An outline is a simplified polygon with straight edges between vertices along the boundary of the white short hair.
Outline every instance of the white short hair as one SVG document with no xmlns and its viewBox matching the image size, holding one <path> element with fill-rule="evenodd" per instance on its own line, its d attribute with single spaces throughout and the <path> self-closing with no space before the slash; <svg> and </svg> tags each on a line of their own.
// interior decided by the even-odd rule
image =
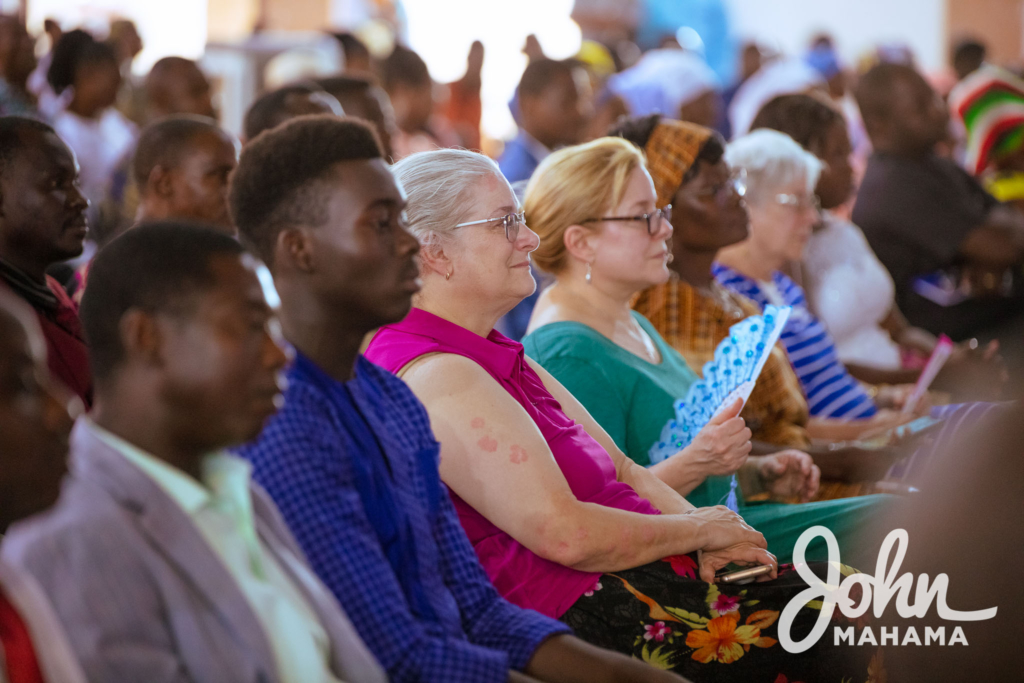
<svg viewBox="0 0 1024 683">
<path fill-rule="evenodd" d="M 744 169 L 747 175 L 748 197 L 756 202 L 782 187 L 802 178 L 806 183 L 807 193 L 813 195 L 823 164 L 817 157 L 804 149 L 790 137 L 780 132 L 768 129 L 758 129 L 736 140 L 728 145 L 725 152 L 725 159 L 731 167 Z"/>
<path fill-rule="evenodd" d="M 491 159 L 481 154 L 462 149 L 440 149 L 412 154 L 396 163 L 391 170 L 406 192 L 408 201 L 406 213 L 410 230 L 423 245 L 434 243 L 450 234 L 456 225 L 462 222 L 473 207 L 466 200 L 466 191 L 486 177 L 495 176 L 505 181 L 496 163 Z"/>
</svg>

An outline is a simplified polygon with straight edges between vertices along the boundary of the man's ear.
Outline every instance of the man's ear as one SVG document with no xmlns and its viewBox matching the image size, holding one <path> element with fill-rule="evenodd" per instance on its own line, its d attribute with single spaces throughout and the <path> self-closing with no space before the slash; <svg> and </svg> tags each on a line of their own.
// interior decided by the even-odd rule
<svg viewBox="0 0 1024 683">
<path fill-rule="evenodd" d="M 593 263 L 596 257 L 598 235 L 593 230 L 578 224 L 574 224 L 565 229 L 563 236 L 563 240 L 567 253 L 575 259 L 585 263 Z"/>
<path fill-rule="evenodd" d="M 158 323 L 154 314 L 137 308 L 133 308 L 127 311 L 121 319 L 118 327 L 125 358 L 138 358 L 151 365 L 161 365 L 163 361 L 162 356 L 162 348 L 163 342 Z"/>
<path fill-rule="evenodd" d="M 304 273 L 312 273 L 315 269 L 314 265 L 312 240 L 306 230 L 296 227 L 283 229 L 279 234 L 275 245 L 273 261 L 275 265 L 288 265 L 289 267 Z"/>
<path fill-rule="evenodd" d="M 146 193 L 165 199 L 171 196 L 173 190 L 170 170 L 156 164 L 151 170 L 147 180 Z"/>
</svg>

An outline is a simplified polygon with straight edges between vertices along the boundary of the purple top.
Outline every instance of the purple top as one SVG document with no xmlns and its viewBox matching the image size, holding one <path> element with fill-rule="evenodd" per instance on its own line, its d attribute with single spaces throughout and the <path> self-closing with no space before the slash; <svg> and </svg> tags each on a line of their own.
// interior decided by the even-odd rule
<svg viewBox="0 0 1024 683">
<path fill-rule="evenodd" d="M 629 486 L 617 481 L 614 464 L 605 449 L 565 414 L 524 358 L 522 345 L 493 330 L 485 339 L 453 323 L 414 307 L 403 322 L 381 328 L 364 355 L 394 374 L 420 356 L 431 353 L 449 353 L 464 356 L 479 364 L 523 407 L 538 426 L 573 493 L 581 501 L 646 514 L 660 513 Z M 558 618 L 593 586 L 600 574 L 579 571 L 541 558 L 489 521 L 452 492 L 452 498 L 463 527 L 489 577 L 501 594 L 512 603 Z"/>
</svg>

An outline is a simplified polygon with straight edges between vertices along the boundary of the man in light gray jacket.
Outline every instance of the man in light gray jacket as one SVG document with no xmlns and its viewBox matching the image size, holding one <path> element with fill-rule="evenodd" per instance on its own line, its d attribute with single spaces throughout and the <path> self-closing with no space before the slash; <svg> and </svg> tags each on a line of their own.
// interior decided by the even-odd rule
<svg viewBox="0 0 1024 683">
<path fill-rule="evenodd" d="M 257 274 L 260 266 L 233 238 L 202 227 L 165 223 L 139 226 L 108 245 L 94 260 L 81 309 L 96 382 L 94 408 L 71 433 L 71 473 L 54 510 L 13 529 L 2 548 L 5 560 L 31 574 L 47 591 L 89 680 L 94 683 L 142 681 L 149 683 L 375 683 L 387 679 L 331 594 L 313 574 L 273 503 L 249 478 L 249 465 L 224 450 L 254 438 L 280 403 L 285 356 Z"/>
<path fill-rule="evenodd" d="M 15 521 L 49 508 L 57 499 L 61 479 L 65 472 L 72 415 L 80 412 L 81 403 L 66 390 L 55 385 L 47 369 L 46 344 L 33 308 L 0 284 L 0 459 L 0 535 Z M 0 683 L 37 675 L 47 683 L 85 683 L 85 678 L 73 654 L 63 630 L 43 590 L 30 575 L 0 560 Z"/>
</svg>

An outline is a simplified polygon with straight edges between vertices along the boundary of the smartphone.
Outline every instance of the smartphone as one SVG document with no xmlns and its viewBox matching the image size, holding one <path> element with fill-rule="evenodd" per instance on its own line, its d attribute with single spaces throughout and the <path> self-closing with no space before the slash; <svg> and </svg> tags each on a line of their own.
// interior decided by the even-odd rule
<svg viewBox="0 0 1024 683">
<path fill-rule="evenodd" d="M 753 582 L 756 577 L 772 573 L 772 568 L 770 565 L 757 565 L 759 566 L 748 567 L 733 571 L 727 571 L 716 575 L 715 580 L 718 583 L 727 583 L 741 585 Z"/>
</svg>

